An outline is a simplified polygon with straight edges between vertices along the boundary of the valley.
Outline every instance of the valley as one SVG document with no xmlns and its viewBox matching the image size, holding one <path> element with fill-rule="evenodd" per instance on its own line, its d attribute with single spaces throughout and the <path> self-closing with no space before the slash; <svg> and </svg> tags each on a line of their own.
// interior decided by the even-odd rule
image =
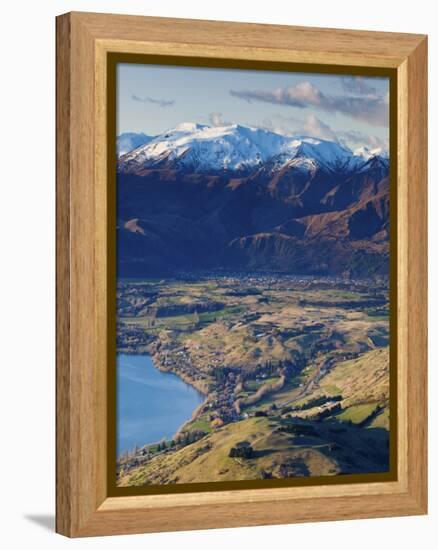
<svg viewBox="0 0 438 550">
<path fill-rule="evenodd" d="M 335 475 L 365 471 L 387 471 L 389 456 L 389 422 L 388 291 L 387 280 L 374 281 L 333 277 L 298 276 L 278 273 L 211 271 L 205 272 L 183 272 L 177 278 L 119 279 L 117 292 L 118 314 L 118 352 L 128 354 L 148 353 L 157 369 L 174 373 L 205 395 L 205 400 L 194 412 L 193 417 L 168 440 L 147 443 L 118 456 L 118 482 L 120 486 L 317 475 Z"/>
<path fill-rule="evenodd" d="M 282 135 L 265 129 L 237 124 L 214 126 L 185 121 L 157 136 L 127 133 L 118 140 L 117 189 L 117 350 L 126 356 L 146 354 L 158 371 L 175 374 L 204 397 L 188 419 L 172 436 L 155 441 L 146 439 L 119 454 L 117 462 L 117 485 L 128 486 L 387 472 L 389 468 L 389 296 L 390 162 L 386 151 L 363 147 L 353 151 L 338 142 L 301 135 Z"/>
</svg>

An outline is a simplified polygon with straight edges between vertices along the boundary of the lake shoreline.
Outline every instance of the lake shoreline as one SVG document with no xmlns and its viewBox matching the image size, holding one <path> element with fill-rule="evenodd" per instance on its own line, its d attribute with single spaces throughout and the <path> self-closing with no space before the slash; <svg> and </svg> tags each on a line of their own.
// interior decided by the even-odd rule
<svg viewBox="0 0 438 550">
<path fill-rule="evenodd" d="M 185 426 L 186 426 L 197 418 L 202 408 L 205 404 L 207 400 L 208 396 L 204 386 L 198 383 L 185 374 L 179 373 L 173 370 L 164 368 L 161 364 L 159 360 L 160 354 L 155 350 L 154 352 L 150 351 L 149 352 L 153 364 L 156 369 L 162 372 L 168 373 L 172 373 L 179 377 L 182 381 L 195 389 L 199 393 L 203 395 L 204 401 L 197 406 L 193 411 L 191 417 L 181 425 L 175 433 L 172 438 L 173 439 L 177 438 L 184 430 Z"/>
<path fill-rule="evenodd" d="M 204 405 L 206 400 L 207 394 L 203 391 L 188 377 L 182 376 L 178 373 L 170 369 L 165 369 L 160 365 L 155 352 L 154 354 L 150 349 L 135 353 L 118 350 L 117 355 L 118 361 L 121 356 L 144 358 L 149 361 L 152 368 L 159 373 L 174 375 L 181 383 L 195 391 L 198 396 L 198 403 L 185 418 L 177 427 L 172 430 L 172 435 L 169 440 L 169 435 L 164 435 L 155 439 L 154 441 L 138 443 L 134 444 L 140 448 L 146 448 L 159 443 L 164 440 L 168 441 L 175 438 L 183 430 L 185 426 L 196 418 L 200 410 Z M 119 459 L 125 453 L 130 451 L 129 445 L 117 453 Z M 149 368 L 146 364 L 140 366 L 141 370 Z M 157 425 L 161 421 L 158 415 L 157 420 Z M 147 400 L 147 395 L 145 392 L 144 400 Z M 203 400 L 199 404 L 199 399 Z M 123 433 L 118 434 L 123 437 Z M 117 376 L 121 375 L 118 371 Z M 123 368 L 123 366 L 119 366 L 118 368 Z"/>
<path fill-rule="evenodd" d="M 191 386 L 204 396 L 208 396 L 208 391 L 203 383 L 195 380 L 183 373 L 164 367 L 157 358 L 161 357 L 160 352 L 155 349 L 154 342 L 134 350 L 126 347 L 117 350 L 116 355 L 121 355 L 121 354 L 133 356 L 150 356 L 156 369 L 164 373 L 172 373 L 179 377 L 182 381 Z"/>
</svg>

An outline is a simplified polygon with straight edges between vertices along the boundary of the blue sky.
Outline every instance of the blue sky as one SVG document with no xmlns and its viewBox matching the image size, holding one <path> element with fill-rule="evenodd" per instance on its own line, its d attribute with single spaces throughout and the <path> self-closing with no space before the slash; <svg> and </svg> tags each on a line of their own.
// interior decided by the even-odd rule
<svg viewBox="0 0 438 550">
<path fill-rule="evenodd" d="M 387 146 L 389 135 L 389 80 L 385 78 L 367 77 L 350 77 L 309 73 L 299 73 L 180 67 L 131 64 L 117 64 L 117 133 L 130 132 L 143 132 L 149 135 L 157 135 L 185 121 L 214 125 L 236 123 L 264 128 L 290 135 L 294 134 L 309 135 L 342 142 L 354 149 L 364 145 L 370 147 Z"/>
</svg>

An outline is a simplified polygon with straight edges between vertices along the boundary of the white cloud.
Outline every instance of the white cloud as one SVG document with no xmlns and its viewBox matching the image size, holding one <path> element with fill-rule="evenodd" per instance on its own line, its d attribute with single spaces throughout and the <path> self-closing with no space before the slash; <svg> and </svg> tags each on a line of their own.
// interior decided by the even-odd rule
<svg viewBox="0 0 438 550">
<path fill-rule="evenodd" d="M 221 112 L 213 112 L 209 114 L 209 120 L 211 125 L 216 127 L 219 126 L 227 126 L 232 124 L 228 121 L 224 121 L 223 117 Z"/>
<path fill-rule="evenodd" d="M 303 129 L 303 133 L 313 137 L 316 137 L 330 141 L 338 142 L 338 138 L 335 132 L 331 128 L 330 126 L 318 118 L 314 114 L 310 114 L 304 122 Z"/>
<path fill-rule="evenodd" d="M 358 95 L 376 95 L 376 89 L 370 85 L 370 79 L 365 78 L 360 76 L 346 76 L 341 79 L 341 84 L 345 92 L 346 92 Z"/>
<path fill-rule="evenodd" d="M 288 136 L 300 136 L 298 135 L 314 137 L 330 141 L 338 142 L 337 134 L 332 130 L 330 126 L 313 114 L 309 114 L 306 118 L 288 117 L 277 115 L 271 119 L 271 118 L 264 119 L 262 127 L 268 130 Z"/>
<path fill-rule="evenodd" d="M 380 148 L 385 151 L 388 151 L 389 145 L 389 140 L 380 138 L 360 131 L 354 130 L 345 131 L 332 129 L 328 124 L 311 113 L 307 118 L 287 117 L 277 115 L 271 118 L 266 118 L 261 126 L 265 129 L 288 136 L 307 136 L 337 142 L 353 150 L 364 146 L 370 149 L 375 149 Z"/>
<path fill-rule="evenodd" d="M 389 139 L 383 139 L 376 136 L 367 134 L 359 131 L 353 130 L 348 131 L 341 131 L 337 132 L 338 136 L 340 142 L 346 145 L 352 149 L 365 146 L 369 149 L 381 149 L 385 151 L 389 151 Z"/>
<path fill-rule="evenodd" d="M 230 90 L 231 95 L 249 102 L 257 101 L 300 108 L 314 108 L 331 113 L 341 113 L 356 119 L 362 120 L 377 126 L 387 126 L 389 117 L 388 110 L 388 104 L 386 96 L 375 93 L 359 94 L 346 93 L 342 95 L 332 95 L 324 93 L 311 83 L 306 80 L 297 84 L 283 88 L 279 88 L 272 90 Z M 352 88 L 362 89 L 369 92 L 374 89 L 367 85 L 359 84 L 355 81 L 346 85 Z"/>
</svg>

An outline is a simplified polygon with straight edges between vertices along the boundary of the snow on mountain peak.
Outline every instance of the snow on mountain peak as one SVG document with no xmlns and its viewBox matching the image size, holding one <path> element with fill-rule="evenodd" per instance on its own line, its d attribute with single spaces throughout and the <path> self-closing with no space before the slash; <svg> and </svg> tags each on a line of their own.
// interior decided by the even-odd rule
<svg viewBox="0 0 438 550">
<path fill-rule="evenodd" d="M 175 131 L 186 132 L 188 133 L 197 131 L 205 127 L 204 125 L 199 124 L 192 122 L 183 122 L 179 124 L 174 128 Z"/>
<path fill-rule="evenodd" d="M 354 151 L 354 156 L 362 157 L 364 160 L 368 160 L 372 157 L 377 156 L 385 158 L 388 158 L 388 153 L 383 148 L 379 147 L 371 149 L 365 146 L 359 148 Z"/>
<path fill-rule="evenodd" d="M 326 169 L 340 171 L 354 168 L 365 162 L 374 155 L 374 151 L 369 151 L 364 148 L 354 153 L 338 143 L 306 136 L 296 136 L 290 137 L 259 128 L 239 125 L 210 126 L 189 122 L 184 122 L 154 138 L 124 156 L 121 161 L 122 169 L 128 171 L 132 169 L 157 167 L 165 163 L 197 171 L 245 170 L 253 168 L 275 158 L 285 162 L 295 159 L 312 159 L 318 165 Z"/>
<path fill-rule="evenodd" d="M 119 157 L 147 143 L 153 139 L 152 137 L 142 133 L 127 132 L 120 134 L 117 138 L 116 142 L 117 156 Z"/>
</svg>

